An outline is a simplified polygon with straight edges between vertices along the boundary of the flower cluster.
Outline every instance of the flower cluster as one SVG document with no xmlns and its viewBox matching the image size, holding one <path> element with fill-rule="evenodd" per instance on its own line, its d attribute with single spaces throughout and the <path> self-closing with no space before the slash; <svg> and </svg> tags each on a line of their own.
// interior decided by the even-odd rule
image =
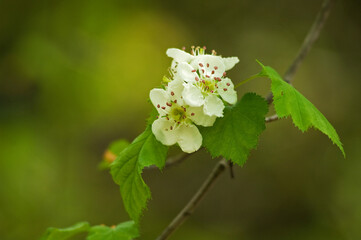
<svg viewBox="0 0 361 240">
<path fill-rule="evenodd" d="M 196 151 L 202 146 L 202 137 L 196 125 L 208 127 L 213 125 L 217 117 L 223 117 L 223 111 L 225 103 L 234 104 L 237 102 L 237 94 L 235 90 L 232 81 L 226 77 L 226 71 L 232 68 L 239 61 L 237 57 L 224 58 L 217 56 L 215 50 L 210 54 L 205 54 L 205 48 L 196 47 L 192 47 L 191 54 L 179 49 L 172 48 L 167 50 L 167 55 L 173 59 L 170 71 L 171 77 L 166 79 L 165 89 L 161 89 L 155 88 L 150 91 L 150 100 L 156 108 L 159 114 L 158 119 L 153 122 L 152 126 L 152 130 L 157 140 L 168 146 L 178 143 L 182 150 L 189 153 Z"/>
</svg>

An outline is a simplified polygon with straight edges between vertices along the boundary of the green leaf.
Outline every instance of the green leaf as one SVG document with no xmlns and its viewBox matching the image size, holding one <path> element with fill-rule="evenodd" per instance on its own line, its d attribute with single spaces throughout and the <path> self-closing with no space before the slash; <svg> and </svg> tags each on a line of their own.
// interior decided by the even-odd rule
<svg viewBox="0 0 361 240">
<path fill-rule="evenodd" d="M 54 228 L 52 227 L 47 229 L 45 233 L 40 239 L 41 240 L 64 240 L 68 239 L 73 236 L 79 233 L 85 232 L 89 231 L 90 226 L 89 225 L 87 222 L 80 222 L 70 227 L 61 229 L 59 228 Z"/>
<path fill-rule="evenodd" d="M 104 153 L 102 161 L 99 163 L 98 167 L 100 170 L 104 170 L 109 168 L 111 164 L 116 158 L 120 153 L 122 151 L 130 144 L 129 141 L 128 141 L 124 139 L 120 139 L 112 142 Z"/>
<path fill-rule="evenodd" d="M 265 128 L 265 116 L 268 111 L 268 107 L 265 99 L 253 93 L 246 93 L 243 97 L 236 105 L 226 107 L 224 111 L 224 117 L 217 119 L 213 127 L 201 128 L 201 132 L 203 137 L 203 145 L 206 147 L 213 157 L 217 157 L 222 155 L 225 159 L 231 160 L 241 166 L 245 163 L 249 154 L 250 150 L 255 149 L 257 145 L 259 136 Z"/>
<path fill-rule="evenodd" d="M 150 197 L 150 190 L 143 180 L 141 174 L 144 167 L 152 165 L 156 165 L 160 169 L 164 167 L 168 148 L 156 140 L 151 130 L 151 125 L 148 125 L 145 131 L 140 135 L 124 150 L 120 154 L 111 166 L 111 173 L 115 182 L 119 185 L 121 194 L 125 208 L 131 218 L 137 223 L 143 210 L 146 206 L 147 201 Z"/>
<path fill-rule="evenodd" d="M 116 226 L 110 227 L 102 225 L 92 227 L 87 238 L 87 240 L 131 240 L 137 237 L 139 237 L 139 232 L 136 224 L 132 221 L 127 221 L 129 222 L 124 222 Z"/>
<path fill-rule="evenodd" d="M 275 70 L 268 66 L 264 66 L 262 63 L 258 62 L 263 69 L 258 75 L 267 77 L 271 79 L 271 89 L 274 96 L 273 98 L 276 112 L 280 118 L 291 116 L 294 124 L 303 132 L 307 130 L 311 127 L 318 129 L 329 137 L 333 143 L 337 145 L 345 158 L 345 153 L 338 135 L 336 131 L 333 127 L 320 111 L 308 100 L 292 86 L 283 80 L 279 74 Z"/>
</svg>

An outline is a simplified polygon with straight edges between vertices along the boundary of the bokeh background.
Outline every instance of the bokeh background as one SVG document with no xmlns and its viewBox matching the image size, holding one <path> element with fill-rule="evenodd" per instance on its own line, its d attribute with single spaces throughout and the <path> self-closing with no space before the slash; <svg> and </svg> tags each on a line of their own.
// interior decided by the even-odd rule
<svg viewBox="0 0 361 240">
<path fill-rule="evenodd" d="M 228 74 L 236 83 L 259 71 L 257 59 L 283 73 L 296 54 L 321 5 L 322 0 L 289 1 L 247 0 L 201 1 L 197 0 L 115 1 L 56 0 L 52 1 L 2 0 L 0 4 L 0 240 L 37 239 L 48 226 L 65 227 L 86 219 L 93 225 L 102 223 L 112 225 L 129 219 L 123 208 L 118 188 L 107 171 L 99 171 L 97 167 L 108 144 L 119 138 L 133 139 L 144 130 L 144 121 L 152 107 L 147 101 L 149 90 L 158 85 L 172 62 L 165 54 L 166 48 L 198 45 L 213 49 L 224 56 L 238 56 L 241 62 Z M 261 136 L 258 149 L 253 152 L 243 168 L 235 167 L 235 179 L 230 179 L 229 173 L 223 175 L 192 217 L 171 238 L 175 240 L 188 239 L 206 240 L 241 239 L 257 240 L 264 239 L 315 239 L 320 240 L 361 239 L 361 120 L 360 103 L 361 35 L 360 6 L 358 1 L 337 1 L 322 33 L 294 79 L 294 86 L 315 104 L 336 128 L 345 146 L 347 160 L 322 133 L 311 130 L 303 134 L 295 128 L 289 119 L 271 123 Z M 205 151 L 200 151 L 181 165 L 160 172 L 152 170 L 144 173 L 145 180 L 152 190 L 152 198 L 142 220 L 142 239 L 154 239 L 191 197 L 216 163 Z M 266 96 L 269 90 L 269 80 L 256 79 L 239 89 L 239 97 L 250 91 Z"/>
</svg>

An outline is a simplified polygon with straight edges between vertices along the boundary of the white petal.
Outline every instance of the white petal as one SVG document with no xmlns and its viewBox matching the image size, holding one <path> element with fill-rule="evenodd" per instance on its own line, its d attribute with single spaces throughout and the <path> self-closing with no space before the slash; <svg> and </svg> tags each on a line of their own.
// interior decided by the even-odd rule
<svg viewBox="0 0 361 240">
<path fill-rule="evenodd" d="M 187 108 L 188 118 L 192 120 L 195 124 L 207 127 L 212 126 L 213 126 L 214 123 L 217 117 L 218 116 L 210 116 L 205 114 L 203 110 L 203 106 L 199 107 L 191 107 Z"/>
<path fill-rule="evenodd" d="M 184 88 L 183 85 L 183 81 L 181 79 L 177 78 L 173 79 L 168 85 L 167 89 L 168 95 L 170 95 L 172 98 L 172 100 L 179 98 L 180 98 Z"/>
<path fill-rule="evenodd" d="M 152 131 L 157 140 L 161 142 L 163 144 L 169 146 L 174 145 L 177 141 L 178 137 L 178 133 L 175 130 L 174 122 L 172 120 L 168 120 L 165 118 L 160 118 L 156 120 L 155 120 L 152 125 Z"/>
<path fill-rule="evenodd" d="M 185 102 L 187 104 L 190 106 L 197 107 L 202 106 L 204 103 L 204 98 L 200 89 L 192 84 L 190 83 L 185 83 L 183 84 L 184 88 L 182 95 Z"/>
<path fill-rule="evenodd" d="M 215 95 L 211 94 L 213 95 L 209 95 L 205 98 L 204 109 L 204 113 L 207 115 L 212 116 L 223 117 L 223 113 L 224 105 L 221 99 L 220 99 Z"/>
<path fill-rule="evenodd" d="M 192 67 L 198 69 L 202 70 L 203 68 L 204 72 L 200 71 L 204 76 L 208 76 L 212 78 L 217 77 L 222 77 L 224 72 L 225 72 L 225 67 L 222 60 L 219 56 L 205 55 L 198 55 L 191 63 Z"/>
<path fill-rule="evenodd" d="M 181 124 L 177 130 L 178 137 L 178 141 L 177 141 L 179 145 L 183 152 L 190 153 L 197 151 L 201 146 L 202 144 L 202 136 L 196 126 L 191 124 L 187 125 L 185 124 Z"/>
<path fill-rule="evenodd" d="M 168 48 L 166 52 L 167 56 L 171 57 L 172 58 L 177 62 L 179 63 L 182 62 L 189 62 L 195 57 L 188 53 L 179 49 L 173 48 Z"/>
<path fill-rule="evenodd" d="M 230 57 L 226 58 L 222 58 L 223 62 L 225 66 L 225 71 L 229 71 L 228 70 L 233 68 L 239 61 L 238 57 Z"/>
<path fill-rule="evenodd" d="M 222 99 L 231 104 L 235 104 L 237 101 L 237 93 L 234 89 L 234 86 L 232 81 L 228 78 L 223 78 L 221 82 L 218 83 L 218 92 L 222 98 Z"/>
<path fill-rule="evenodd" d="M 159 114 L 160 113 L 162 115 L 166 113 L 169 107 L 165 104 L 170 100 L 168 94 L 165 90 L 161 89 L 155 88 L 150 91 L 150 99 L 152 103 L 156 108 Z M 164 108 L 166 109 L 163 109 Z"/>
<path fill-rule="evenodd" d="M 188 82 L 195 82 L 198 77 L 198 74 L 195 72 L 191 72 L 195 70 L 194 69 L 190 64 L 182 62 L 183 63 L 179 63 L 177 70 L 177 77 L 181 78 L 183 81 Z"/>
</svg>

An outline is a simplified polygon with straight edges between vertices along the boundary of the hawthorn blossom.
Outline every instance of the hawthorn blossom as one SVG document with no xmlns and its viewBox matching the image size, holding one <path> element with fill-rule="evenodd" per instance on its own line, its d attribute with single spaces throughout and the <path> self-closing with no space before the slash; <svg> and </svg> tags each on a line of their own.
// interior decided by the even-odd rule
<svg viewBox="0 0 361 240">
<path fill-rule="evenodd" d="M 237 94 L 235 90 L 232 81 L 226 77 L 226 71 L 232 68 L 239 61 L 237 57 L 223 58 L 214 54 L 216 53 L 213 50 L 212 55 L 205 54 L 205 48 L 192 48 L 192 54 L 190 54 L 178 49 L 171 48 L 167 50 L 167 55 L 173 58 L 172 69 L 172 73 L 184 81 L 183 85 L 184 87 L 182 94 L 185 103 L 193 107 L 205 106 L 203 108 L 205 114 L 210 116 L 223 117 L 224 104 L 222 100 L 231 104 L 235 104 L 237 101 Z"/>
<path fill-rule="evenodd" d="M 195 124 L 205 126 L 212 126 L 216 120 L 216 116 L 209 116 L 204 114 L 203 107 L 192 107 L 185 103 L 181 95 L 183 91 L 183 81 L 176 78 L 169 83 L 165 90 L 155 88 L 150 91 L 150 99 L 152 103 L 156 108 L 159 114 L 158 119 L 153 122 L 152 127 L 152 131 L 158 141 L 165 145 L 170 146 L 177 143 L 181 147 L 182 151 L 189 153 L 196 151 L 202 146 L 202 136 Z"/>
</svg>

